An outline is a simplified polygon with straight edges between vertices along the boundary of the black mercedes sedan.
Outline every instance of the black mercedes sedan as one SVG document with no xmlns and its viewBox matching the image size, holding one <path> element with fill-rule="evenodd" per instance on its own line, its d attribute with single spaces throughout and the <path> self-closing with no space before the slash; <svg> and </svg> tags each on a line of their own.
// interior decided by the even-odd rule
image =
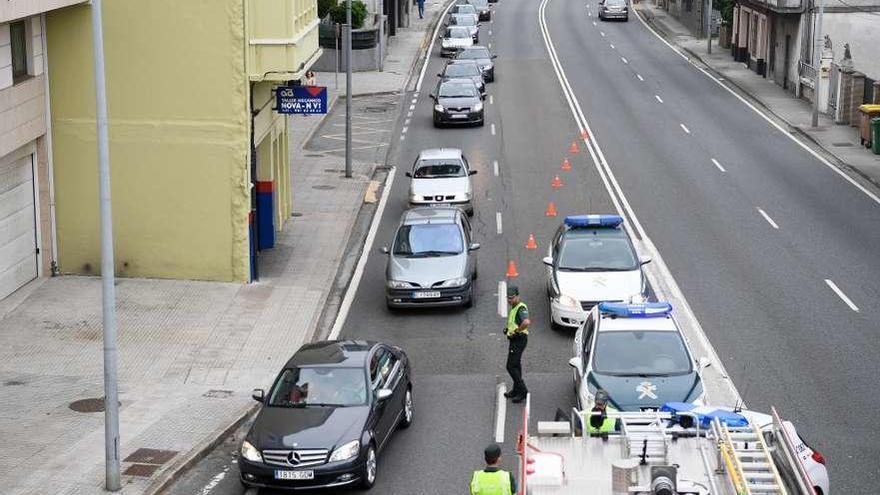
<svg viewBox="0 0 880 495">
<path fill-rule="evenodd" d="M 263 404 L 241 446 L 239 464 L 242 484 L 248 487 L 266 487 L 287 489 L 336 487 L 359 484 L 368 490 L 375 484 L 379 455 L 396 429 L 409 427 L 413 420 L 413 400 L 410 362 L 404 351 L 397 347 L 381 343 L 348 340 L 317 342 L 305 345 L 286 363 L 267 394 L 261 389 L 254 390 L 253 398 Z"/>
</svg>

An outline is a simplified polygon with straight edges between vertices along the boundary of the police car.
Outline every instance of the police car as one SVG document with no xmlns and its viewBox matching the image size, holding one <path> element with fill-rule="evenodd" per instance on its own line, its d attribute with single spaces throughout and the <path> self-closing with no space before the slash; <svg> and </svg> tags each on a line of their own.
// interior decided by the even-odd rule
<svg viewBox="0 0 880 495">
<path fill-rule="evenodd" d="M 646 290 L 646 280 L 641 267 L 652 260 L 647 257 L 639 258 L 628 236 L 622 227 L 623 219 L 617 215 L 577 215 L 566 217 L 554 236 L 543 261 L 547 269 L 547 291 L 550 302 L 551 325 L 574 328 L 582 324 L 588 311 L 599 302 L 642 301 Z"/>
<path fill-rule="evenodd" d="M 573 369 L 574 384 L 580 409 L 591 409 L 597 389 L 604 389 L 609 397 L 609 404 L 619 411 L 633 411 L 657 409 L 667 402 L 702 404 L 705 395 L 700 371 L 710 364 L 709 359 L 704 357 L 696 361 L 671 313 L 672 306 L 664 301 L 632 304 L 603 302 L 594 307 L 587 316 L 583 326 L 577 331 L 573 346 L 574 356 L 568 363 Z"/>
</svg>

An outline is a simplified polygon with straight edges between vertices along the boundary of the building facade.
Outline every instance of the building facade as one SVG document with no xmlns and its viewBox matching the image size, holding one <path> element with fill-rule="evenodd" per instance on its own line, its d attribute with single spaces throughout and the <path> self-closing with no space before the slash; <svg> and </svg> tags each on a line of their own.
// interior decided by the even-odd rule
<svg viewBox="0 0 880 495">
<path fill-rule="evenodd" d="M 290 215 L 291 205 L 287 119 L 273 111 L 274 87 L 300 79 L 319 55 L 316 0 L 117 0 L 103 3 L 105 53 L 116 270 L 120 276 L 192 279 L 245 282 L 258 277 L 258 251 L 272 247 L 275 233 Z M 100 239 L 90 5 L 76 5 L 50 12 L 46 17 L 54 179 L 59 272 L 63 273 L 99 274 Z"/>
</svg>

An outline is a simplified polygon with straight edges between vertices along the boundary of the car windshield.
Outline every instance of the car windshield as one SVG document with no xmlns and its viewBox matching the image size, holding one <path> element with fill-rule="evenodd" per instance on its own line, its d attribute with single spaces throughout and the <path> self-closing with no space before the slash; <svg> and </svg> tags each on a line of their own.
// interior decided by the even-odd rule
<svg viewBox="0 0 880 495">
<path fill-rule="evenodd" d="M 626 4 L 625 0 L 606 0 L 605 3 L 606 6 L 622 6 L 626 5 Z"/>
<path fill-rule="evenodd" d="M 621 376 L 664 376 L 686 374 L 692 371 L 691 360 L 681 337 L 677 331 L 606 331 L 598 333 L 594 354 L 593 367 L 596 373 Z"/>
<path fill-rule="evenodd" d="M 463 250 L 463 242 L 461 232 L 458 225 L 451 224 L 422 224 L 401 226 L 397 234 L 394 245 L 394 255 L 409 257 L 421 257 L 451 255 L 461 254 Z"/>
<path fill-rule="evenodd" d="M 367 393 L 365 374 L 361 368 L 298 367 L 285 369 L 278 380 L 269 397 L 269 405 L 281 407 L 326 407 L 330 406 L 341 407 L 362 405 L 366 403 Z"/>
<path fill-rule="evenodd" d="M 558 266 L 559 270 L 574 271 L 628 271 L 637 269 L 638 265 L 636 257 L 626 237 L 617 230 L 597 230 L 582 233 L 570 231 L 566 236 L 561 247 Z"/>
<path fill-rule="evenodd" d="M 491 58 L 489 51 L 486 48 L 480 47 L 478 48 L 466 49 L 459 53 L 457 59 L 487 59 Z"/>
<path fill-rule="evenodd" d="M 453 18 L 455 25 L 462 26 L 474 26 L 477 24 L 473 16 L 467 15 L 454 15 Z"/>
<path fill-rule="evenodd" d="M 464 38 L 469 38 L 471 37 L 470 33 L 467 28 L 461 27 L 449 27 L 446 32 L 446 38 L 455 38 L 459 39 Z"/>
<path fill-rule="evenodd" d="M 469 0 L 469 3 L 477 9 L 484 9 L 488 8 L 488 0 Z"/>
<path fill-rule="evenodd" d="M 478 93 L 474 85 L 472 84 L 467 85 L 463 84 L 443 84 L 439 90 L 439 97 L 446 98 L 454 98 L 477 97 Z"/>
<path fill-rule="evenodd" d="M 464 177 L 466 176 L 464 168 L 461 162 L 456 159 L 452 160 L 448 159 L 424 159 L 417 163 L 413 178 L 423 178 L 427 179 L 434 178 L 445 178 Z"/>
<path fill-rule="evenodd" d="M 454 7 L 454 14 L 476 14 L 476 10 L 473 5 L 461 4 Z"/>
<path fill-rule="evenodd" d="M 457 64 L 448 64 L 444 72 L 444 77 L 473 77 L 481 75 L 479 68 L 472 63 L 461 63 Z"/>
</svg>

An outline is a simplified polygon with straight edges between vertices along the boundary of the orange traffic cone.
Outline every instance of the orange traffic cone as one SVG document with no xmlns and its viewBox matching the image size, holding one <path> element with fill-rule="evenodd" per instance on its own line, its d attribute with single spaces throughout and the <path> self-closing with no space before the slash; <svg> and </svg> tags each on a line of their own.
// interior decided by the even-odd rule
<svg viewBox="0 0 880 495">
<path fill-rule="evenodd" d="M 576 141 L 573 141 L 569 149 L 570 153 L 578 153 L 579 151 L 579 149 Z"/>
<path fill-rule="evenodd" d="M 514 261 L 513 260 L 509 260 L 508 265 L 508 267 L 506 275 L 507 278 L 513 278 L 518 277 L 519 274 L 518 274 L 516 266 Z"/>
<path fill-rule="evenodd" d="M 548 217 L 556 217 L 557 215 L 557 211 L 554 202 L 549 202 L 547 208 L 544 214 Z"/>
<path fill-rule="evenodd" d="M 529 234 L 529 236 L 525 247 L 526 247 L 527 250 L 534 250 L 538 248 L 535 238 L 533 234 Z"/>
<path fill-rule="evenodd" d="M 585 140 L 587 140 L 589 137 L 588 131 L 587 130 L 583 130 L 581 134 L 581 138 Z"/>
<path fill-rule="evenodd" d="M 560 175 L 556 175 L 553 180 L 551 184 L 551 185 L 554 189 L 558 189 L 562 187 L 562 182 L 559 176 Z"/>
<path fill-rule="evenodd" d="M 562 163 L 561 168 L 566 171 L 571 170 L 571 165 L 568 159 L 566 158 L 565 158 Z"/>
</svg>

